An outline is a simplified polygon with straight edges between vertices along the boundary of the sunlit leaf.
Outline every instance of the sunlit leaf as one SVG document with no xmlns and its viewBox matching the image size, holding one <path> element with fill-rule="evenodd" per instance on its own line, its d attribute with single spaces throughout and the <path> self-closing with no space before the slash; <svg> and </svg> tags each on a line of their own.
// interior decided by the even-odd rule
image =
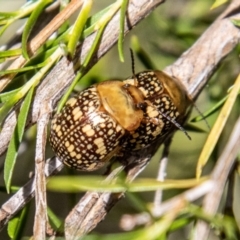
<svg viewBox="0 0 240 240">
<path fill-rule="evenodd" d="M 240 90 L 240 75 L 239 75 L 235 82 L 234 86 L 229 94 L 228 98 L 225 103 L 208 137 L 200 155 L 197 165 L 196 174 L 197 178 L 199 178 L 202 172 L 202 169 L 205 165 L 209 159 L 210 156 L 216 144 L 219 139 L 220 134 L 221 134 L 224 127 L 232 109 L 237 97 Z"/>
<path fill-rule="evenodd" d="M 5 25 L 1 27 L 0 32 L 0 38 L 2 35 L 7 29 L 11 24 L 13 21 L 6 23 Z M 1 22 L 0 20 L 0 24 L 1 26 Z"/>
<path fill-rule="evenodd" d="M 203 120 L 203 119 L 208 117 L 210 116 L 216 112 L 222 107 L 226 100 L 227 100 L 228 96 L 226 96 L 217 103 L 210 109 L 207 111 L 203 113 L 202 112 L 202 116 L 198 116 L 191 119 L 191 122 L 197 122 Z"/>
<path fill-rule="evenodd" d="M 41 1 L 39 1 L 31 3 L 29 2 L 28 2 L 22 7 L 17 11 L 9 13 L 13 16 L 3 19 L 0 18 L 0 25 L 5 25 L 1 28 L 0 32 L 0 36 L 2 35 L 7 28 L 17 20 L 23 18 L 23 17 L 27 17 L 35 8 L 40 2 Z"/>
<path fill-rule="evenodd" d="M 0 76 L 12 73 L 17 73 L 24 72 L 37 69 L 42 67 L 46 65 L 49 62 L 47 61 L 36 65 L 23 67 L 18 69 L 8 70 L 4 70 L 0 71 Z"/>
<path fill-rule="evenodd" d="M 0 19 L 8 18 L 16 16 L 18 14 L 15 12 L 0 12 Z"/>
<path fill-rule="evenodd" d="M 27 44 L 28 38 L 31 33 L 32 29 L 34 26 L 39 16 L 48 4 L 52 2 L 52 0 L 41 0 L 38 5 L 35 7 L 27 21 L 25 26 L 24 29 L 22 36 L 22 52 L 23 56 L 27 59 L 29 59 L 27 47 Z"/>
<path fill-rule="evenodd" d="M 0 94 L 0 103 L 3 103 L 7 101 L 15 95 L 20 89 L 20 88 L 7 92 L 3 93 Z"/>
<path fill-rule="evenodd" d="M 220 6 L 229 1 L 230 0 L 216 0 L 213 4 L 210 9 L 211 9 L 211 10 L 216 8 Z"/>
<path fill-rule="evenodd" d="M 0 51 L 0 58 L 8 58 L 18 56 L 22 53 L 22 50 L 20 49 L 10 49 L 12 50 Z"/>
<path fill-rule="evenodd" d="M 240 20 L 238 19 L 231 19 L 231 22 L 236 26 L 240 27 Z"/>
<path fill-rule="evenodd" d="M 183 188 L 187 188 L 195 186 L 206 180 L 206 178 L 202 178 L 200 181 L 195 179 L 181 180 L 167 180 L 163 182 L 160 182 L 154 179 L 136 179 L 133 183 L 129 183 L 118 181 L 111 183 L 104 181 L 102 177 L 96 176 L 90 176 L 92 177 L 84 176 L 73 177 L 71 176 L 59 176 L 55 177 L 52 177 L 48 183 L 47 187 L 49 190 L 63 192 L 76 192 L 89 190 L 90 191 L 109 192 L 107 191 L 115 192 L 128 191 L 132 192 L 147 191 L 153 191 L 159 189 L 167 189 L 176 188 L 174 189 Z"/>
<path fill-rule="evenodd" d="M 29 207 L 30 205 L 28 204 L 22 209 L 20 213 L 9 221 L 8 226 L 8 233 L 9 237 L 13 240 L 17 240 L 21 238 L 24 227 L 26 224 L 26 219 L 28 215 L 29 211 Z"/>
<path fill-rule="evenodd" d="M 51 224 L 51 225 L 54 229 L 59 231 L 59 229 L 63 222 L 62 220 L 58 218 L 59 217 L 55 215 L 57 214 L 53 214 L 55 213 L 48 207 L 47 212 L 49 220 Z"/>
<path fill-rule="evenodd" d="M 99 29 L 96 28 L 96 25 L 99 21 L 111 8 L 114 4 L 112 4 L 108 6 L 104 9 L 98 12 L 92 16 L 87 19 L 86 24 L 85 23 L 86 28 L 83 33 L 83 38 L 85 38 L 91 34 L 95 31 Z"/>
<path fill-rule="evenodd" d="M 83 4 L 82 8 L 74 25 L 69 34 L 70 35 L 68 45 L 68 50 L 71 57 L 74 55 L 76 47 L 84 28 L 86 22 L 90 11 L 92 6 L 92 0 L 85 0 Z"/>
<path fill-rule="evenodd" d="M 11 182 L 14 168 L 16 161 L 17 156 L 19 147 L 23 137 L 26 121 L 32 98 L 34 90 L 34 88 L 32 88 L 27 95 L 23 103 L 18 117 L 17 124 L 14 130 L 14 132 L 10 141 L 6 156 L 5 162 L 4 165 L 4 179 L 7 191 L 8 192 L 10 192 Z"/>
<path fill-rule="evenodd" d="M 119 57 L 121 62 L 124 62 L 123 44 L 124 40 L 124 28 L 126 13 L 127 8 L 128 4 L 129 1 L 127 0 L 123 0 L 122 5 L 120 11 L 120 26 L 118 42 L 118 49 Z"/>
</svg>

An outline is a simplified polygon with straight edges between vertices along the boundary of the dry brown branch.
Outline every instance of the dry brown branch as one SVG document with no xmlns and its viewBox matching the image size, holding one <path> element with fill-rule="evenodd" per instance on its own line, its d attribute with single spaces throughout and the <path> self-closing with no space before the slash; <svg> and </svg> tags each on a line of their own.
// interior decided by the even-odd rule
<svg viewBox="0 0 240 240">
<path fill-rule="evenodd" d="M 42 114 L 42 116 L 39 120 L 37 124 L 38 129 L 37 132 L 36 155 L 35 153 L 35 207 L 36 205 L 34 224 L 34 239 L 44 240 L 46 235 L 47 219 L 47 211 L 46 188 L 46 183 L 45 170 L 44 172 L 45 166 L 45 153 L 47 134 L 47 127 L 49 120 L 49 113 L 44 113 L 46 114 Z"/>
<path fill-rule="evenodd" d="M 214 184 L 214 188 L 205 197 L 203 201 L 203 210 L 207 213 L 212 215 L 216 214 L 220 204 L 221 197 L 223 193 L 228 177 L 230 171 L 232 167 L 239 152 L 240 140 L 240 117 L 234 127 L 228 142 L 221 155 L 212 173 L 211 178 Z M 196 226 L 194 238 L 195 240 L 200 239 L 207 239 L 210 232 L 210 226 L 203 221 L 199 221 Z"/>
<path fill-rule="evenodd" d="M 164 143 L 164 147 L 161 159 L 160 160 L 158 172 L 156 179 L 159 181 L 163 182 L 165 180 L 166 176 L 166 171 L 168 163 L 168 159 L 170 144 L 171 146 L 171 141 Z M 155 192 L 155 194 L 153 204 L 153 213 L 155 208 L 159 208 L 160 204 L 161 206 L 162 200 L 163 191 L 164 190 L 160 189 Z"/>
<path fill-rule="evenodd" d="M 33 178 L 30 180 L 21 188 L 6 202 L 1 206 L 0 213 L 0 230 L 4 227 L 13 216 L 20 210 L 34 197 L 35 193 L 35 178 Z M 57 159 L 54 157 L 52 158 L 47 160 L 45 166 L 45 173 L 46 177 L 52 176 L 53 175 L 62 170 L 63 166 L 61 162 Z"/>
<path fill-rule="evenodd" d="M 236 13 L 240 6 L 239 1 L 233 1 L 226 11 L 205 31 L 198 41 L 172 65 L 165 69 L 171 75 L 178 78 L 185 86 L 189 94 L 192 98 L 196 98 L 222 59 L 233 50 L 240 40 L 240 30 L 231 23 L 231 18 L 240 19 L 240 14 Z M 88 233 L 102 220 L 111 208 L 121 197 L 123 193 L 117 194 L 105 193 L 101 194 L 97 193 L 86 193 L 86 194 L 67 217 L 65 225 L 67 239 L 71 239 L 77 236 Z M 73 64 L 68 62 L 67 58 L 63 58 L 52 70 L 46 77 L 39 86 L 36 93 L 31 114 L 28 119 L 30 124 L 35 124 L 41 115 L 40 111 L 42 103 L 46 102 L 54 104 L 58 101 L 62 94 L 69 85 L 75 75 L 73 68 Z M 34 188 L 31 181 L 7 202 L 3 206 L 0 211 L 0 216 L 1 224 L 5 224 L 12 215 L 24 205 L 23 196 L 29 199 L 34 195 Z M 158 142 L 149 148 L 140 151 L 127 159 L 128 164 L 125 169 L 129 181 L 133 180 L 145 167 L 150 159 L 154 154 L 160 143 Z M 141 1 L 133 0 L 129 2 L 128 17 L 128 24 L 125 29 L 126 33 L 142 19 L 148 15 L 152 9 L 163 1 Z M 110 22 L 104 33 L 103 38 L 95 57 L 91 62 L 91 66 L 111 48 L 116 43 L 119 29 L 119 13 Z M 6 149 L 14 127 L 16 122 L 16 114 L 13 110 L 5 122 L 0 137 L 0 154 L 4 153 Z M 78 57 L 83 60 L 94 39 L 94 34 L 86 39 L 79 50 Z M 46 168 L 55 168 L 51 161 L 46 164 Z M 112 171 L 111 176 L 113 177 L 118 174 Z"/>
</svg>

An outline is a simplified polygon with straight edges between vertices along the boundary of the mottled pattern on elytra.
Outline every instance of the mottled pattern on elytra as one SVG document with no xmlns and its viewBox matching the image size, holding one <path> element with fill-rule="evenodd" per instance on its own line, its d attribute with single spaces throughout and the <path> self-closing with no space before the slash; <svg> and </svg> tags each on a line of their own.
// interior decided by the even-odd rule
<svg viewBox="0 0 240 240">
<path fill-rule="evenodd" d="M 125 133 L 125 131 L 114 119 L 104 112 L 99 110 L 100 104 L 100 100 L 95 87 L 92 87 L 82 92 L 76 97 L 69 99 L 62 111 L 54 117 L 51 126 L 50 142 L 54 152 L 66 165 L 79 170 L 94 170 L 104 165 L 106 160 L 108 160 L 108 155 L 112 153 L 119 145 L 119 140 Z"/>
<path fill-rule="evenodd" d="M 167 116 L 172 120 L 176 120 L 179 115 L 179 113 L 176 107 L 171 99 L 165 91 L 164 87 L 157 77 L 154 72 L 150 71 L 146 71 L 135 75 L 139 89 L 143 92 L 146 102 L 149 104 L 144 114 L 144 118 L 139 128 L 129 135 L 124 143 L 122 148 L 122 152 L 127 151 L 131 151 L 136 150 L 147 147 L 158 137 L 162 137 L 168 133 L 173 124 L 168 120 L 161 113 Z"/>
<path fill-rule="evenodd" d="M 156 96 L 156 94 L 159 94 L 164 91 L 162 83 L 159 80 L 156 75 L 153 71 L 144 71 L 144 72 L 137 73 L 135 77 L 137 81 L 137 87 L 141 90 L 144 95 L 145 98 L 148 99 L 152 97 L 152 96 Z"/>
<path fill-rule="evenodd" d="M 134 132 L 128 132 L 118 123 L 114 117 L 107 113 L 107 109 L 108 105 L 101 105 L 101 100 L 97 92 L 96 86 L 91 87 L 82 92 L 76 97 L 69 99 L 62 111 L 53 118 L 51 126 L 50 142 L 53 149 L 58 158 L 70 167 L 80 170 L 85 170 L 89 171 L 97 169 L 104 165 L 111 157 L 118 153 L 130 152 L 136 150 L 148 147 L 157 137 L 165 137 L 174 124 L 170 121 L 178 121 L 179 114 L 178 110 L 170 96 L 171 96 L 164 87 L 163 83 L 157 76 L 154 71 L 146 71 L 135 75 L 133 79 L 126 79 L 123 83 L 133 85 L 139 89 L 143 94 L 145 103 L 136 101 L 136 108 L 142 106 L 143 116 L 140 125 Z M 129 106 L 124 102 L 122 107 L 126 107 L 126 111 Z M 133 91 L 130 97 L 134 97 L 135 91 Z M 111 91 L 111 83 L 108 90 Z"/>
</svg>

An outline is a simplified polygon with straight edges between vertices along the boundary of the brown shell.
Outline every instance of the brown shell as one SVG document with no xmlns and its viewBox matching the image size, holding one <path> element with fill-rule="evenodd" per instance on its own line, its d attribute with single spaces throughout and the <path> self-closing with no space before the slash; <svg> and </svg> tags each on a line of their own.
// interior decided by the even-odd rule
<svg viewBox="0 0 240 240">
<path fill-rule="evenodd" d="M 51 126 L 50 143 L 57 157 L 67 165 L 78 170 L 84 170 L 89 171 L 97 169 L 101 167 L 113 156 L 116 151 L 118 151 L 120 138 L 124 135 L 125 131 L 113 118 L 103 111 L 100 110 L 100 100 L 95 87 L 92 87 L 82 92 L 76 97 L 69 99 L 62 111 L 53 118 Z"/>
<path fill-rule="evenodd" d="M 171 131 L 173 124 L 171 121 L 179 122 L 184 114 L 189 103 L 187 96 L 183 87 L 174 79 L 160 71 L 145 71 L 137 74 L 132 78 L 121 81 L 115 80 L 109 81 L 95 85 L 83 91 L 76 97 L 69 99 L 62 111 L 55 116 L 51 124 L 50 143 L 56 155 L 67 165 L 76 169 L 89 171 L 97 169 L 103 166 L 111 157 L 120 152 L 132 151 L 147 147 L 157 138 L 166 136 Z"/>
</svg>

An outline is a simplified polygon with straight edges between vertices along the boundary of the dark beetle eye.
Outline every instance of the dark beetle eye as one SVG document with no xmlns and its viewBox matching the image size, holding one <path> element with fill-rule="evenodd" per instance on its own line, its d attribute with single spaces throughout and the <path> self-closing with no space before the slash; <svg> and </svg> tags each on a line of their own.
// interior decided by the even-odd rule
<svg viewBox="0 0 240 240">
<path fill-rule="evenodd" d="M 145 102 L 140 103 L 136 104 L 136 106 L 137 108 L 142 110 L 145 111 L 146 111 L 147 105 L 147 103 Z"/>
<path fill-rule="evenodd" d="M 61 161 L 68 166 L 76 169 L 88 171 L 95 170 L 101 167 L 115 155 L 129 150 L 133 151 L 147 147 L 157 138 L 164 137 L 171 132 L 174 125 L 182 129 L 178 122 L 184 114 L 188 105 L 186 94 L 184 89 L 171 77 L 160 71 L 145 71 L 134 75 L 134 79 L 127 79 L 123 81 L 114 80 L 108 81 L 94 85 L 83 91 L 77 96 L 69 99 L 65 106 L 60 113 L 55 115 L 51 123 L 50 136 L 50 143 L 54 152 Z"/>
</svg>

